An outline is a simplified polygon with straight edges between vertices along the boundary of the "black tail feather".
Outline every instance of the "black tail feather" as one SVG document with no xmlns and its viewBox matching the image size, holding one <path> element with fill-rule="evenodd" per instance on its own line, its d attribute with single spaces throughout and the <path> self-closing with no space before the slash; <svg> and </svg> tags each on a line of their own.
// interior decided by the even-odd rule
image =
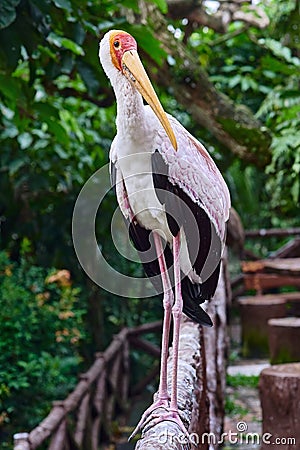
<svg viewBox="0 0 300 450">
<path fill-rule="evenodd" d="M 205 326 L 212 326 L 213 324 L 207 313 L 201 308 L 200 304 L 207 300 L 211 299 L 215 291 L 217 285 L 219 272 L 219 265 L 214 273 L 202 284 L 195 284 L 186 276 L 182 275 L 182 282 L 181 280 L 183 303 L 183 313 L 195 322 Z M 146 274 L 153 283 L 158 292 L 162 292 L 162 287 L 161 278 L 156 276 L 160 274 L 159 262 L 157 258 L 153 241 L 151 243 L 151 232 L 142 227 L 137 223 L 130 222 L 129 227 L 129 234 L 132 241 L 140 256 Z M 174 280 L 172 267 L 173 263 L 173 256 L 169 246 L 166 244 L 164 251 L 165 258 L 169 273 L 172 285 L 174 285 Z M 149 262 L 149 251 L 151 248 L 153 252 L 153 256 Z M 143 261 L 143 256 L 147 251 L 147 261 Z"/>
</svg>

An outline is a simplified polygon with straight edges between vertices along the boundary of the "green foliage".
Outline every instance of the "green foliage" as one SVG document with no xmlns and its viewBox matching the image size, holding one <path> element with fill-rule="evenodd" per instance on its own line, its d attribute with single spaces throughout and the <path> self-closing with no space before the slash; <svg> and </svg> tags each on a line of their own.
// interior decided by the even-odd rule
<svg viewBox="0 0 300 450">
<path fill-rule="evenodd" d="M 258 388 L 259 376 L 250 376 L 239 374 L 233 376 L 227 374 L 226 378 L 227 386 L 229 387 L 230 393 L 227 394 L 225 398 L 225 413 L 230 416 L 237 416 L 241 418 L 245 417 L 249 412 L 249 411 L 241 401 L 240 387 L 252 390 Z"/>
<path fill-rule="evenodd" d="M 134 34 L 141 45 L 158 64 L 166 56 L 150 29 L 140 25 L 128 25 L 120 13 L 120 4 L 109 2 L 83 2 L 80 6 L 69 0 L 49 2 L 45 0 L 39 2 L 25 0 L 18 7 L 18 13 L 13 23 L 6 23 L 6 28 L 0 31 L 0 129 L 1 152 L 0 157 L 1 174 L 0 181 L 0 214 L 2 218 L 2 248 L 9 248 L 13 253 L 18 252 L 19 241 L 26 235 L 34 244 L 38 263 L 49 264 L 49 252 L 53 255 L 51 265 L 74 267 L 74 255 L 70 240 L 72 209 L 80 189 L 93 172 L 107 162 L 110 143 L 115 130 L 113 96 L 106 77 L 100 67 L 98 56 L 99 34 L 114 26 L 126 29 Z M 159 1 L 159 8 L 165 9 L 165 1 Z M 132 3 L 124 6 L 134 7 Z M 18 202 L 11 202 L 12 197 Z"/>
<path fill-rule="evenodd" d="M 268 95 L 257 113 L 258 117 L 265 117 L 268 125 L 273 131 L 273 140 L 272 145 L 273 155 L 271 163 L 266 169 L 266 173 L 270 175 L 266 186 L 271 198 L 271 207 L 282 212 L 287 215 L 292 213 L 296 216 L 299 209 L 300 201 L 300 95 L 298 87 L 299 81 L 298 73 L 300 62 L 299 58 L 293 58 L 293 64 L 289 66 L 294 68 L 289 77 L 272 91 Z M 292 59 L 287 51 L 288 59 Z"/>
<path fill-rule="evenodd" d="M 0 4 L 0 29 L 4 28 L 8 26 L 15 20 L 16 16 L 16 8 L 20 2 L 22 0 L 2 0 Z"/>
<path fill-rule="evenodd" d="M 38 423 L 49 409 L 50 401 L 59 398 L 63 398 L 76 382 L 76 375 L 81 358 L 79 352 L 82 341 L 85 337 L 84 315 L 86 310 L 79 302 L 80 288 L 72 287 L 68 271 L 50 271 L 30 264 L 23 255 L 20 264 L 13 263 L 5 252 L 0 252 L 0 332 L 1 336 L 0 347 L 0 394 L 1 422 L 8 424 L 12 422 L 14 427 L 22 426 L 26 429 Z M 22 246 L 22 254 L 31 251 L 30 243 L 26 240 Z"/>
<path fill-rule="evenodd" d="M 240 386 L 254 388 L 258 388 L 259 376 L 250 376 L 239 374 L 235 375 L 227 375 L 226 378 L 227 385 L 236 388 Z"/>
<path fill-rule="evenodd" d="M 253 167 L 247 167 L 236 158 L 227 169 L 227 177 L 235 206 L 241 215 L 244 223 L 249 227 L 270 226 L 288 226 L 297 225 L 300 202 L 299 151 L 300 144 L 299 125 L 300 118 L 299 75 L 300 60 L 297 54 L 298 40 L 291 40 L 287 29 L 279 37 L 276 29 L 271 26 L 266 30 L 261 30 L 250 27 L 245 30 L 239 22 L 231 24 L 228 34 L 220 36 L 206 28 L 195 30 L 190 39 L 190 46 L 199 48 L 200 60 L 209 72 L 217 88 L 225 93 L 236 102 L 249 106 L 262 123 L 272 134 L 272 160 L 264 173 Z M 298 12 L 294 1 L 272 3 L 264 8 L 278 19 L 284 15 L 286 21 L 291 21 L 295 30 L 294 19 Z M 241 127 L 239 143 L 244 144 L 247 140 L 248 132 L 246 123 L 244 128 L 238 123 L 228 121 L 224 126 L 229 130 L 235 126 Z"/>
<path fill-rule="evenodd" d="M 240 405 L 237 401 L 237 399 L 232 396 L 227 396 L 225 399 L 225 413 L 230 416 L 237 416 L 242 417 L 246 416 L 249 412 L 249 410 L 243 406 Z"/>
</svg>

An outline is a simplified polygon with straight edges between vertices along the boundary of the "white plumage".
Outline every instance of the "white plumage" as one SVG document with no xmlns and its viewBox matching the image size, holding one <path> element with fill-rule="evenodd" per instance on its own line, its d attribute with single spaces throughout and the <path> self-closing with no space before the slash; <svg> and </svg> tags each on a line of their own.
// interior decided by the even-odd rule
<svg viewBox="0 0 300 450">
<path fill-rule="evenodd" d="M 148 276 L 160 272 L 163 286 L 165 315 L 163 336 L 161 376 L 158 401 L 146 412 L 148 413 L 157 407 L 165 406 L 168 411 L 167 418 L 176 422 L 184 432 L 184 427 L 178 415 L 176 382 L 173 385 L 170 407 L 168 406 L 166 388 L 166 357 L 169 332 L 171 308 L 174 300 L 173 291 L 175 292 L 175 303 L 172 310 L 174 322 L 174 355 L 178 353 L 179 326 L 182 309 L 196 322 L 208 325 L 212 324 L 206 313 L 200 308 L 199 303 L 212 296 L 216 287 L 222 249 L 224 245 L 226 230 L 226 222 L 229 216 L 230 200 L 229 191 L 217 167 L 205 148 L 173 117 L 165 114 L 141 65 L 136 50 L 136 43 L 130 35 L 121 31 L 113 30 L 105 35 L 100 44 L 99 56 L 103 67 L 112 84 L 117 100 L 117 133 L 111 148 L 110 157 L 118 201 L 121 210 L 131 227 L 131 236 L 135 245 L 140 252 L 147 248 L 150 241 L 149 231 L 153 232 L 156 251 L 156 257 L 152 264 L 143 263 Z M 170 267 L 170 256 L 173 256 L 174 272 L 174 280 L 170 279 L 167 271 Z M 169 216 L 179 211 L 179 222 L 178 226 L 171 221 Z M 166 171 L 165 175 L 154 170 L 154 162 Z M 162 185 L 170 198 L 160 196 L 159 191 Z M 168 249 L 162 250 L 160 236 L 168 243 Z M 182 202 L 192 211 L 190 220 L 183 207 Z M 177 373 L 177 358 L 173 368 L 173 377 L 176 381 Z M 194 243 L 194 231 L 198 232 L 201 238 Z M 144 106 L 142 96 L 146 99 L 150 106 Z M 191 259 L 194 245 L 199 245 Z M 191 230 L 193 219 L 196 230 Z M 146 420 L 144 415 L 138 427 Z"/>
</svg>

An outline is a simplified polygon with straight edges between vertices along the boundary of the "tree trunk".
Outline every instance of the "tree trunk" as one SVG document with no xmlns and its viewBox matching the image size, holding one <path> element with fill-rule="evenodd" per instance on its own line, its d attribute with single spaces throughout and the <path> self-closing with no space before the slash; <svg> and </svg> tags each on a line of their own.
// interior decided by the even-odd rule
<svg viewBox="0 0 300 450">
<path fill-rule="evenodd" d="M 295 362 L 300 361 L 300 317 L 284 317 L 282 318 L 270 319 L 268 322 L 268 329 L 270 353 L 270 358 L 271 364 L 286 363 Z"/>
<path fill-rule="evenodd" d="M 264 295 L 256 295 L 258 296 L 246 297 L 240 297 L 238 300 L 241 318 L 242 334 L 242 351 L 244 357 L 268 357 L 269 353 L 268 330 L 268 319 L 286 317 L 286 302 L 284 298 L 280 296 Z"/>
<path fill-rule="evenodd" d="M 259 167 L 263 167 L 270 162 L 271 154 L 270 147 L 271 139 L 267 130 L 262 128 L 260 123 L 246 106 L 240 105 L 235 105 L 233 101 L 223 94 L 217 91 L 210 80 L 208 75 L 200 65 L 198 60 L 168 29 L 166 20 L 155 5 L 142 1 L 140 3 L 142 15 L 139 20 L 143 23 L 149 22 L 155 33 L 155 37 L 160 41 L 163 48 L 174 60 L 174 64 L 165 63 L 151 74 L 159 84 L 170 90 L 178 102 L 192 115 L 193 119 L 211 132 L 221 145 L 245 161 L 252 163 Z"/>
<path fill-rule="evenodd" d="M 278 365 L 264 369 L 260 376 L 259 388 L 260 394 L 263 417 L 263 436 L 261 450 L 267 450 L 273 447 L 280 450 L 290 450 L 299 448 L 300 436 L 300 362 L 293 364 L 286 364 Z"/>
</svg>

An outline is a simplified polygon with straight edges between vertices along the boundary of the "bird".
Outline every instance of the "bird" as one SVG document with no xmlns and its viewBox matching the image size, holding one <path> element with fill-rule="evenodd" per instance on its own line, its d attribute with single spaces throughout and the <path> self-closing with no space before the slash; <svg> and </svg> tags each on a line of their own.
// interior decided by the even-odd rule
<svg viewBox="0 0 300 450">
<path fill-rule="evenodd" d="M 188 433 L 180 417 L 177 400 L 177 379 L 180 324 L 183 314 L 202 326 L 212 326 L 212 321 L 201 305 L 213 297 L 218 281 L 226 234 L 226 224 L 229 216 L 230 196 L 228 188 L 218 168 L 204 146 L 194 137 L 172 116 L 165 112 L 138 55 L 137 43 L 133 36 L 123 30 L 110 30 L 101 39 L 99 49 L 100 61 L 114 91 L 117 105 L 116 126 L 117 131 L 110 148 L 110 174 L 121 212 L 128 227 L 129 236 L 140 257 L 146 274 L 162 297 L 164 313 L 162 334 L 160 376 L 157 396 L 152 405 L 146 409 L 133 433 L 132 437 L 154 416 L 154 424 L 164 420 L 175 422 L 183 433 Z M 167 387 L 167 364 L 170 330 L 173 319 L 173 364 L 171 370 L 172 381 L 169 395 Z M 155 416 L 156 408 L 162 408 L 163 413 Z"/>
</svg>

